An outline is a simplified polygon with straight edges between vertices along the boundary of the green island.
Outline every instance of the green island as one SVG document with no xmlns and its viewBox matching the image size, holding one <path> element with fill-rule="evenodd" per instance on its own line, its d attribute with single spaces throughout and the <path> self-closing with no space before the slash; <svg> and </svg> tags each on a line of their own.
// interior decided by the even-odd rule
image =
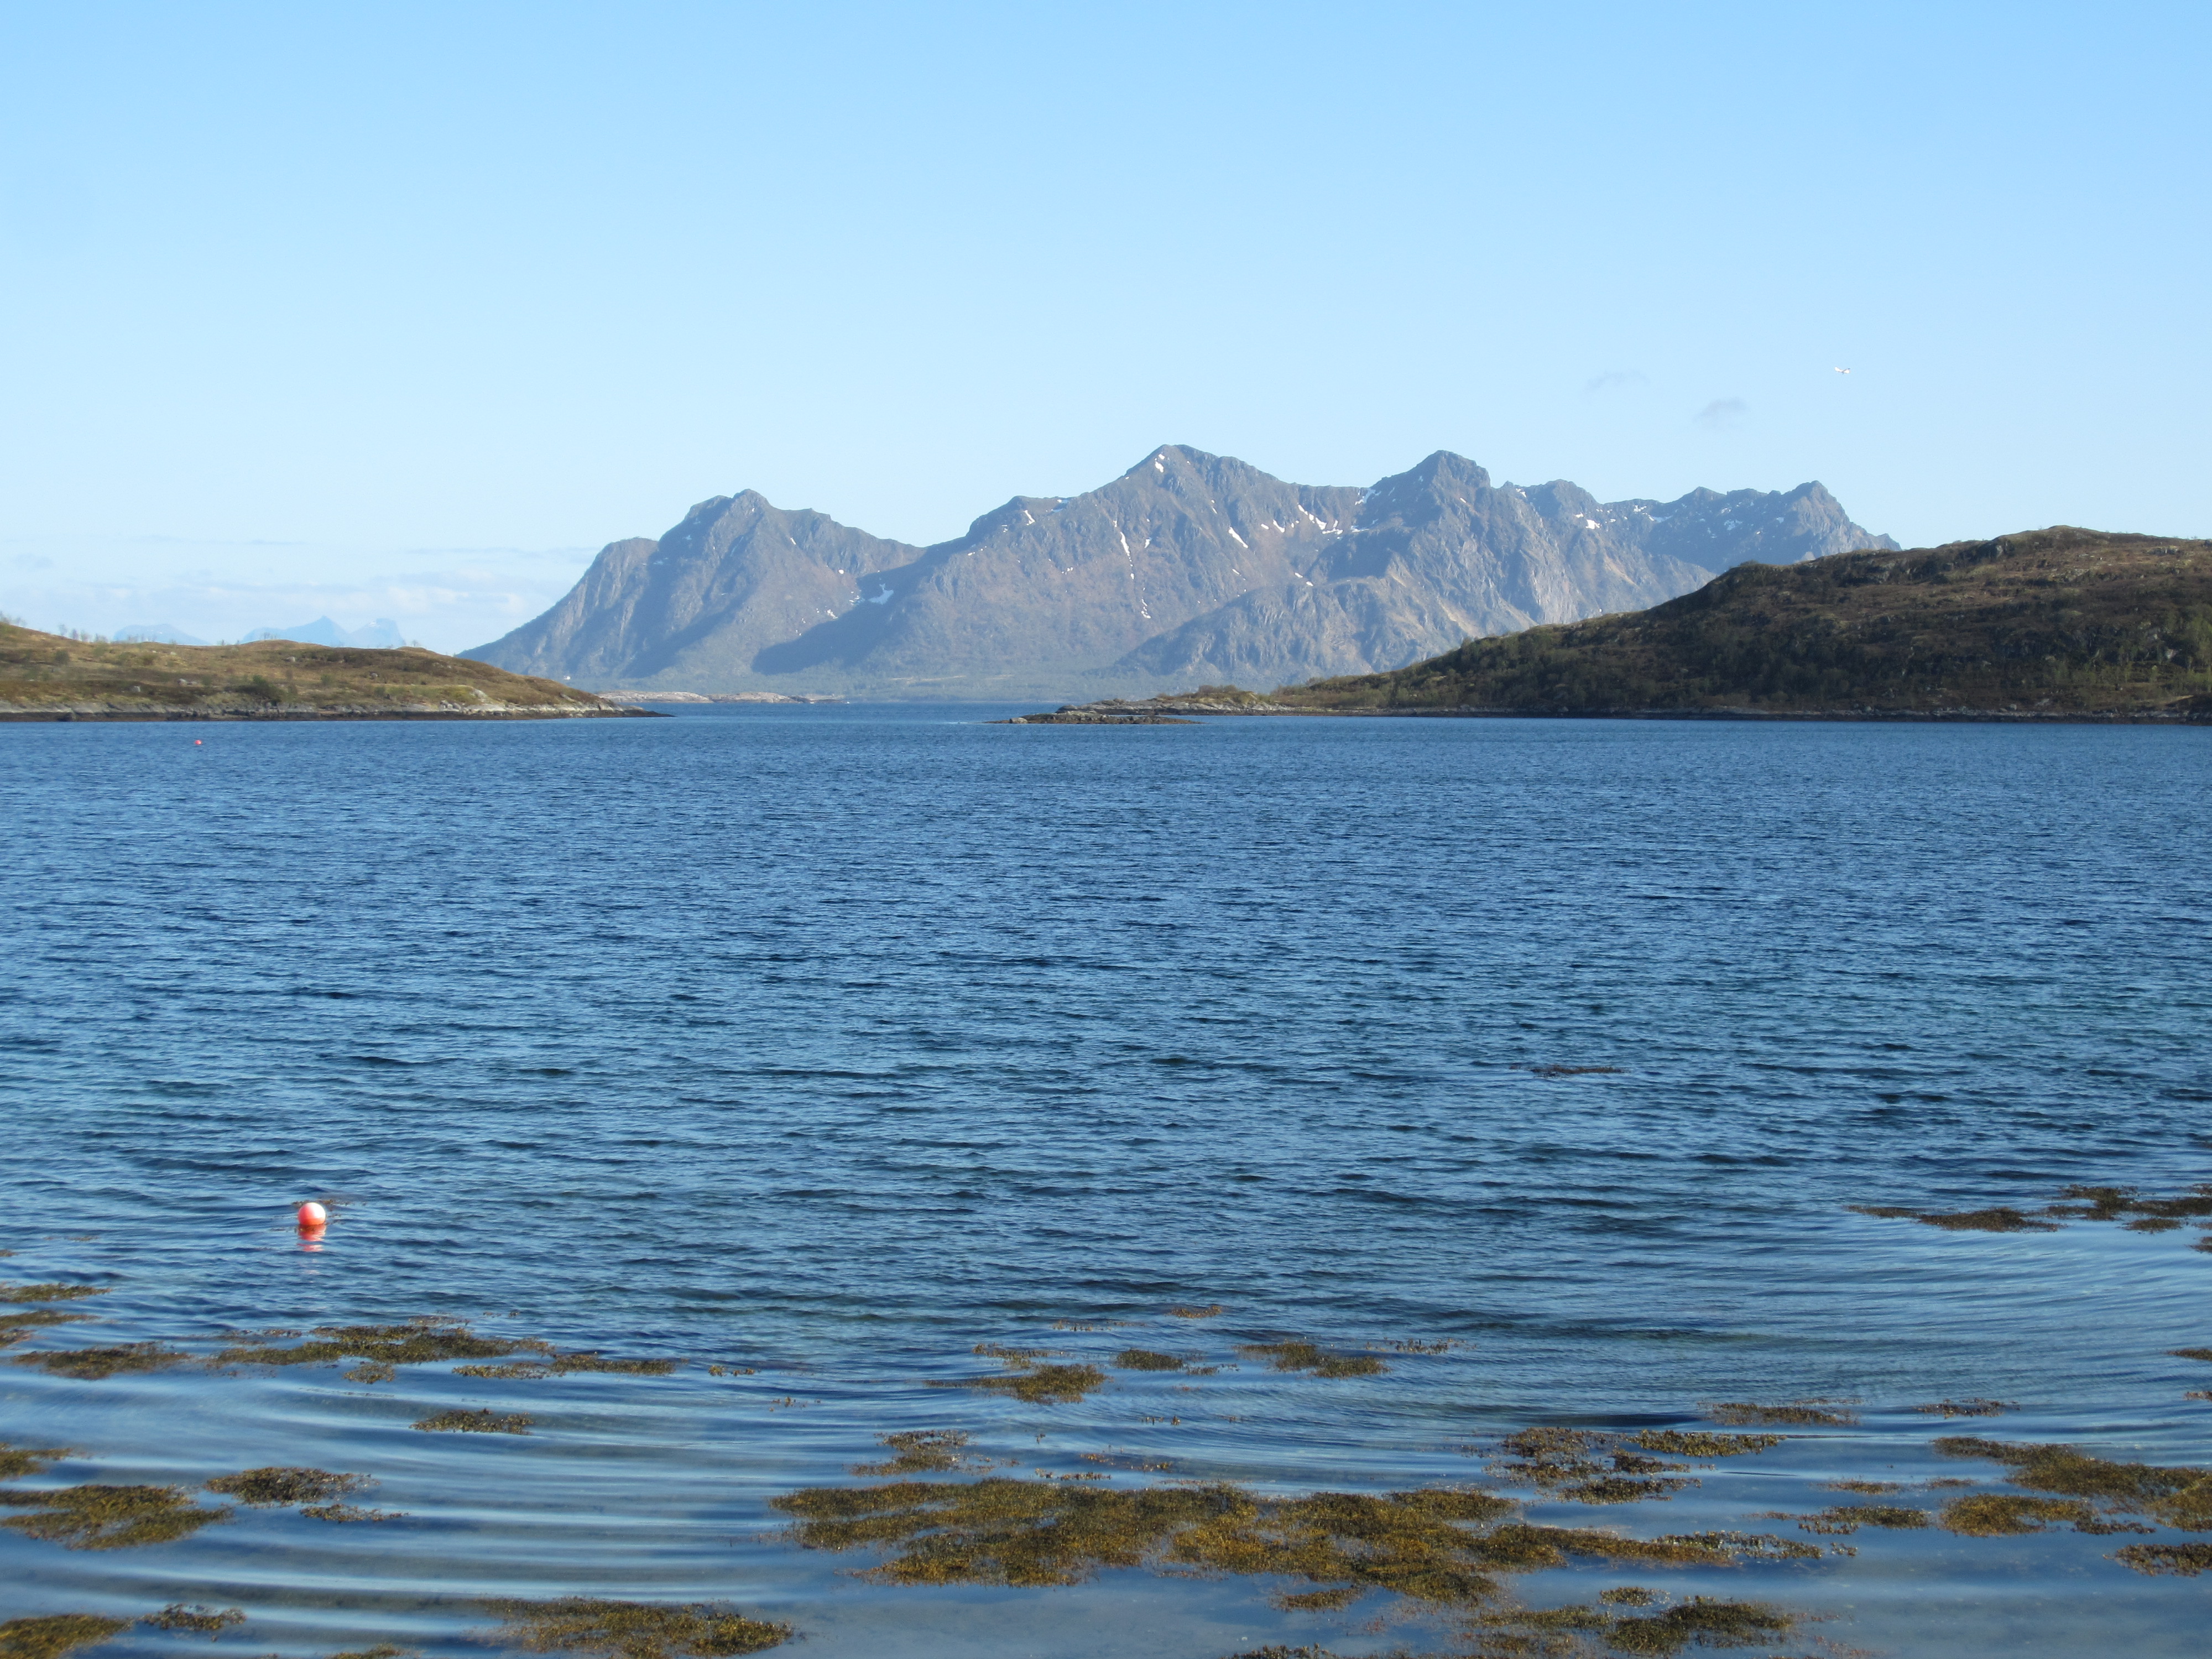
<svg viewBox="0 0 2212 1659">
<path fill-rule="evenodd" d="M 1391 672 L 1316 680 L 1262 695 L 1223 685 L 1138 702 L 1103 702 L 1024 718 L 1019 724 L 1152 724 L 1171 714 L 1430 714 L 1612 717 L 2212 722 L 2212 543 L 2062 527 L 1903 552 L 1863 550 L 1784 566 L 1740 564 L 1699 590 L 1650 609 L 1466 641 L 1450 652 Z"/>
<path fill-rule="evenodd" d="M 552 680 L 520 676 L 470 659 L 446 656 L 418 647 L 384 649 L 321 647 L 276 639 L 242 645 L 198 647 L 78 640 L 0 622 L 0 721 L 191 720 L 423 720 L 604 717 L 658 718 L 651 711 L 619 705 Z"/>
</svg>

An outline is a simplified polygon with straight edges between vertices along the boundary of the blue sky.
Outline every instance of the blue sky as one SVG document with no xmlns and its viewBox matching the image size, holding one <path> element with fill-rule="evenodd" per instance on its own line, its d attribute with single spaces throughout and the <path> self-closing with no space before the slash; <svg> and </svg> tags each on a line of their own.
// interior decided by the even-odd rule
<svg viewBox="0 0 2212 1659">
<path fill-rule="evenodd" d="M 1108 480 L 1164 441 L 1231 453 L 1299 482 L 1363 483 L 1449 447 L 1521 483 L 1567 477 L 1607 498 L 1824 480 L 1862 522 L 1913 544 L 2058 523 L 2210 534 L 2203 85 L 2212 9 L 2184 5 L 1272 5 L 115 4 L 0 5 L 0 608 L 42 626 L 168 621 L 211 638 L 330 612 L 350 627 L 382 615 L 442 649 L 480 643 L 544 607 L 607 539 L 661 532 L 696 500 L 745 488 L 899 538 L 942 539 L 1012 493 L 1071 493 Z"/>
</svg>

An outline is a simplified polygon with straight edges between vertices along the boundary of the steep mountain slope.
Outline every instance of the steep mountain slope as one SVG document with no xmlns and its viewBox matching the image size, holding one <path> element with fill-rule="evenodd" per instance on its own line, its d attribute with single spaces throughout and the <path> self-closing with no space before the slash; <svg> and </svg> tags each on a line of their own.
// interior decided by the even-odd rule
<svg viewBox="0 0 2212 1659">
<path fill-rule="evenodd" d="M 1251 593 L 1146 643 L 1116 666 L 1167 679 L 1284 684 L 1322 674 L 1360 673 L 1433 654 L 1462 639 L 1510 632 L 1533 624 L 1649 605 L 1697 587 L 1719 571 L 1747 559 L 1787 562 L 1863 546 L 1895 546 L 1854 526 L 1824 487 L 1811 483 L 1785 495 L 1698 491 L 1673 503 L 1634 501 L 1605 505 L 1571 483 L 1493 488 L 1482 467 L 1442 452 L 1366 492 L 1352 526 L 1292 583 Z"/>
<path fill-rule="evenodd" d="M 865 536 L 814 513 L 783 514 L 751 492 L 702 503 L 664 539 L 612 544 L 558 606 L 504 639 L 468 653 L 517 670 L 622 688 L 970 696 L 1149 691 L 1199 678 L 1280 682 L 1399 665 L 1477 635 L 1657 601 L 1694 587 L 1742 558 L 1793 559 L 1890 542 L 1859 529 L 1818 483 L 1783 495 L 1698 491 L 1677 502 L 1601 503 L 1571 484 L 1493 488 L 1481 467 L 1444 453 L 1370 489 L 1292 485 L 1234 459 L 1167 445 L 1102 489 L 1071 498 L 1015 497 L 953 541 L 923 549 Z"/>
</svg>

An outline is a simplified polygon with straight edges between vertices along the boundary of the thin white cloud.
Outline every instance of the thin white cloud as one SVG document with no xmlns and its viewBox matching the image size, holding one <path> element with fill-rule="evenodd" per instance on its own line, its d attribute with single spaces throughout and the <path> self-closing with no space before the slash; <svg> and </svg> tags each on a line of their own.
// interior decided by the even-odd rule
<svg viewBox="0 0 2212 1659">
<path fill-rule="evenodd" d="M 1730 398 L 1713 400 L 1698 411 L 1693 417 L 1696 422 L 1710 430 L 1723 429 L 1740 423 L 1748 412 L 1748 404 L 1741 398 Z"/>
</svg>

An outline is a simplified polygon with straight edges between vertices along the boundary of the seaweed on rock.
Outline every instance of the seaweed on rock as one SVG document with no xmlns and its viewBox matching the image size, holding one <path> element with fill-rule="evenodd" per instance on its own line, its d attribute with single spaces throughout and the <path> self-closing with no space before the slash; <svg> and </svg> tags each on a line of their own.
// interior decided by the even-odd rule
<svg viewBox="0 0 2212 1659">
<path fill-rule="evenodd" d="M 1105 1373 L 1095 1365 L 1067 1364 L 1038 1364 L 1015 1350 L 994 1350 L 1011 1365 L 1020 1367 L 1008 1375 L 977 1378 L 933 1380 L 928 1386 L 939 1388 L 965 1388 L 1006 1393 L 1030 1403 L 1063 1403 L 1079 1400 L 1105 1385 Z"/>
<path fill-rule="evenodd" d="M 1059 1481 L 993 1477 L 973 1482 L 902 1481 L 872 1486 L 810 1488 L 771 1500 L 793 1520 L 793 1536 L 802 1547 L 823 1550 L 879 1549 L 888 1553 L 861 1576 L 897 1584 L 988 1583 L 1036 1587 L 1080 1582 L 1101 1569 L 1136 1567 L 1285 1578 L 1312 1587 L 1279 1592 L 1278 1601 L 1294 1607 L 1338 1607 L 1378 1589 L 1435 1605 L 1470 1606 L 1489 1600 L 1499 1589 L 1494 1574 L 1561 1565 L 1574 1559 L 1701 1566 L 1818 1556 L 1818 1550 L 1763 1534 L 1703 1534 L 1638 1540 L 1592 1529 L 1536 1527 L 1510 1520 L 1514 1505 L 1492 1494 L 1463 1488 L 1432 1488 L 1376 1495 L 1324 1492 L 1297 1498 L 1264 1498 L 1226 1483 L 1120 1490 Z"/>
<path fill-rule="evenodd" d="M 172 1542 L 230 1516 L 232 1510 L 198 1508 L 185 1488 L 173 1486 L 89 1484 L 38 1492 L 0 1492 L 0 1504 L 32 1510 L 0 1522 L 27 1535 L 81 1550 L 103 1550 Z"/>
<path fill-rule="evenodd" d="M 496 1635 L 503 1643 L 534 1654 L 569 1653 L 603 1656 L 607 1659 L 714 1659 L 761 1651 L 781 1644 L 793 1634 L 789 1626 L 751 1618 L 723 1603 L 659 1604 L 578 1596 L 541 1601 L 504 1600 L 484 1604 L 503 1621 Z"/>
<path fill-rule="evenodd" d="M 499 1358 L 518 1352 L 552 1353 L 550 1345 L 532 1339 L 501 1339 L 477 1335 L 464 1321 L 440 1316 L 423 1316 L 400 1324 L 317 1326 L 310 1340 L 289 1346 L 265 1342 L 239 1345 L 222 1351 L 211 1362 L 218 1366 L 322 1364 L 357 1358 L 388 1366 L 433 1363 L 452 1359 L 478 1360 Z"/>
<path fill-rule="evenodd" d="M 269 1466 L 217 1478 L 204 1483 L 206 1490 L 233 1498 L 251 1507 L 270 1507 L 326 1503 L 376 1484 L 370 1476 L 295 1466 Z"/>
<path fill-rule="evenodd" d="M 1308 1341 L 1292 1340 L 1277 1342 L 1239 1345 L 1238 1352 L 1254 1358 L 1267 1358 L 1272 1370 L 1281 1372 L 1308 1372 L 1327 1379 L 1372 1375 L 1388 1370 L 1388 1365 L 1372 1355 L 1354 1355 L 1333 1352 Z"/>
<path fill-rule="evenodd" d="M 111 1639 L 130 1627 L 131 1620 L 82 1614 L 62 1614 L 15 1619 L 0 1622 L 0 1659 L 61 1659 L 77 1650 Z"/>
<path fill-rule="evenodd" d="M 2046 1519 L 2071 1521 L 2080 1531 L 2110 1530 L 2099 1516 L 2140 1514 L 2180 1530 L 2212 1531 L 2212 1470 L 2187 1466 L 2165 1466 L 2097 1458 L 2066 1444 L 2005 1443 L 1970 1437 L 1946 1437 L 1932 1443 L 1938 1454 L 1949 1457 L 1984 1459 L 2007 1464 L 2008 1481 L 2033 1491 L 2088 1501 L 2097 1508 L 2084 1518 L 2050 1510 Z M 1996 1507 L 1985 1505 L 1961 1511 L 1969 1522 L 1999 1516 Z M 1960 1499 L 1960 1506 L 1978 1504 L 1978 1498 Z M 2022 1518 L 2031 1518 L 2034 1511 L 2021 1510 Z"/>
<path fill-rule="evenodd" d="M 212 1639 L 226 1630 L 245 1623 L 247 1618 L 241 1607 L 218 1609 L 201 1604 L 170 1603 L 156 1613 L 146 1616 L 138 1622 L 165 1631 L 204 1634 Z"/>
<path fill-rule="evenodd" d="M 964 1432 L 950 1430 L 927 1430 L 896 1432 L 879 1437 L 880 1443 L 891 1449 L 893 1455 L 886 1461 L 851 1466 L 851 1474 L 870 1477 L 978 1470 L 988 1467 L 988 1461 L 972 1457 L 967 1451 L 970 1437 Z"/>
<path fill-rule="evenodd" d="M 499 1413 L 488 1410 L 454 1409 L 435 1413 L 414 1422 L 410 1426 L 420 1431 L 436 1432 L 466 1432 L 528 1435 L 533 1419 L 526 1413 Z"/>
<path fill-rule="evenodd" d="M 1948 1420 L 1963 1417 L 1986 1417 L 2000 1415 L 2008 1411 L 2017 1409 L 2016 1402 L 1979 1398 L 1971 1398 L 1964 1401 L 1945 1400 L 1931 1403 L 1914 1406 L 1911 1409 L 1918 1413 L 1940 1416 Z"/>
<path fill-rule="evenodd" d="M 46 1309 L 25 1309 L 0 1314 L 0 1347 L 4 1347 L 23 1340 L 38 1328 L 62 1323 L 89 1322 L 94 1316 L 82 1313 L 64 1312 Z"/>
<path fill-rule="evenodd" d="M 2154 1575 L 2171 1574 L 2191 1577 L 2212 1570 L 2212 1545 L 2192 1543 L 2130 1545 L 2114 1552 L 2114 1558 L 2138 1571 Z"/>
<path fill-rule="evenodd" d="M 1804 1401 L 1771 1405 L 1741 1401 L 1710 1403 L 1701 1407 L 1709 1419 L 1731 1426 L 1759 1425 L 1844 1427 L 1856 1425 L 1861 1419 L 1851 1412 L 1825 1409 L 1832 1402 Z"/>
<path fill-rule="evenodd" d="M 1762 1645 L 1788 1638 L 1797 1622 L 1781 1610 L 1761 1604 L 1698 1596 L 1654 1613 L 1621 1613 L 1613 1607 L 1577 1607 L 1508 1612 L 1486 1617 L 1477 1626 L 1474 1646 L 1463 1659 L 1504 1659 L 1508 1656 L 1588 1654 L 1592 1641 L 1617 1654 L 1669 1659 L 1692 1647 L 1735 1648 Z M 1600 1595 L 1603 1602 L 1619 1594 L 1609 1591 Z"/>
<path fill-rule="evenodd" d="M 14 1480 L 37 1472 L 69 1454 L 67 1448 L 29 1448 L 17 1447 L 5 1442 L 0 1442 L 0 1481 Z"/>
<path fill-rule="evenodd" d="M 102 1380 L 121 1374 L 140 1373 L 166 1369 L 185 1362 L 191 1357 L 182 1351 L 151 1341 L 73 1350 L 41 1350 L 13 1357 L 13 1364 L 41 1368 L 52 1373 L 80 1380 Z"/>
<path fill-rule="evenodd" d="M 599 1373 L 624 1375 L 665 1376 L 672 1373 L 682 1362 L 666 1358 L 624 1358 L 605 1357 L 594 1352 L 557 1354 L 547 1358 L 494 1364 L 465 1364 L 455 1367 L 455 1375 L 513 1380 L 530 1380 L 580 1373 Z"/>
<path fill-rule="evenodd" d="M 1188 1361 L 1174 1355 L 1132 1346 L 1119 1352 L 1110 1363 L 1117 1369 L 1146 1371 L 1177 1371 L 1185 1370 Z"/>
<path fill-rule="evenodd" d="M 1553 1426 L 1537 1426 L 1505 1437 L 1497 1443 L 1504 1456 L 1491 1463 L 1491 1473 L 1503 1479 L 1538 1487 L 1548 1495 L 1566 1501 L 1598 1504 L 1665 1499 L 1669 1493 L 1699 1483 L 1680 1472 L 1689 1467 L 1626 1450 L 1620 1436 Z"/>
<path fill-rule="evenodd" d="M 1628 1443 L 1660 1455 L 1704 1458 L 1754 1455 L 1784 1443 L 1787 1437 L 1776 1434 L 1720 1433 L 1703 1431 L 1650 1430 L 1628 1437 Z"/>
<path fill-rule="evenodd" d="M 106 1294 L 108 1287 L 58 1283 L 37 1284 L 0 1284 L 0 1303 L 25 1304 L 79 1299 Z"/>
</svg>

